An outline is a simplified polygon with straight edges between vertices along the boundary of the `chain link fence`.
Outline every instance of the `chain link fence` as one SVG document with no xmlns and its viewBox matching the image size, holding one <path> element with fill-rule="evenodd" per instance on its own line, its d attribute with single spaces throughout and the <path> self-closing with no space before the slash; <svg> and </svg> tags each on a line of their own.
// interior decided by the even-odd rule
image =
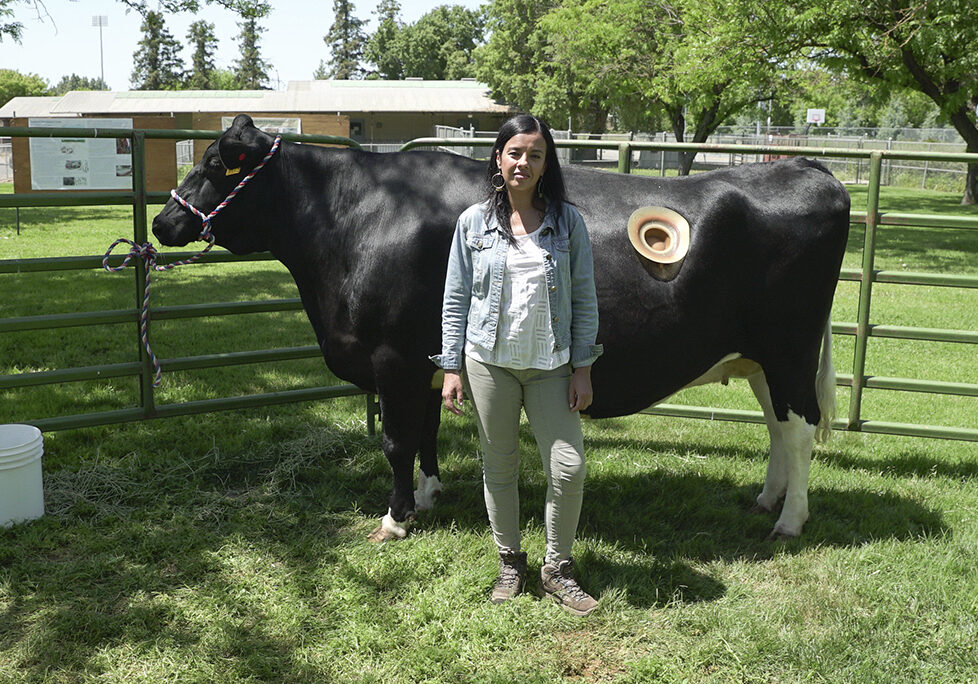
<svg viewBox="0 0 978 684">
<path fill-rule="evenodd" d="M 807 134 L 791 127 L 772 127 L 760 133 L 731 127 L 721 127 L 705 143 L 717 145 L 820 147 L 839 149 L 910 151 L 947 153 L 966 152 L 966 145 L 954 129 L 853 129 L 811 128 Z M 962 163 L 885 159 L 882 171 L 882 184 L 963 193 L 967 170 Z M 694 159 L 693 170 L 698 171 L 777 159 L 781 155 L 699 151 Z M 591 134 L 552 130 L 554 140 L 579 140 L 675 142 L 674 134 L 668 132 Z M 679 151 L 642 151 L 633 152 L 632 165 L 664 176 L 676 173 L 679 166 Z M 580 163 L 611 167 L 618 164 L 618 150 L 557 148 L 560 163 Z M 869 164 L 868 159 L 845 159 L 817 157 L 842 181 L 859 184 L 868 182 Z M 465 138 L 495 138 L 497 132 L 435 126 L 435 137 L 448 139 Z M 485 158 L 484 147 L 427 147 L 476 158 Z M 378 151 L 395 151 L 398 146 L 376 146 Z"/>
</svg>

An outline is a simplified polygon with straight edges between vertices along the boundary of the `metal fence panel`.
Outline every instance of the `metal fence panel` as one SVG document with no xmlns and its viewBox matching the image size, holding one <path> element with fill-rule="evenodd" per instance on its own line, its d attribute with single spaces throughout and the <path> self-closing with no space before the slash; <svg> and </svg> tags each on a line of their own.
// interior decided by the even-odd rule
<svg viewBox="0 0 978 684">
<path fill-rule="evenodd" d="M 950 287 L 978 288 L 978 276 L 935 273 L 890 273 L 874 269 L 878 226 L 882 225 L 931 226 L 978 230 L 978 218 L 878 214 L 878 200 L 887 162 L 978 163 L 978 154 L 953 154 L 904 149 L 874 143 L 872 151 L 865 144 L 831 149 L 794 144 L 781 146 L 729 143 L 706 145 L 635 140 L 586 140 L 556 139 L 557 148 L 605 149 L 616 154 L 619 171 L 629 173 L 636 154 L 659 153 L 660 164 L 667 155 L 689 150 L 709 155 L 736 155 L 740 162 L 756 157 L 803 154 L 838 164 L 852 161 L 867 165 L 868 203 L 867 212 L 853 212 L 852 221 L 865 225 L 862 268 L 844 270 L 840 279 L 859 282 L 857 322 L 834 322 L 833 333 L 856 337 L 852 374 L 839 374 L 838 385 L 851 388 L 849 417 L 833 426 L 838 429 L 889 434 L 978 441 L 977 429 L 891 423 L 866 419 L 860 414 L 863 389 L 889 389 L 978 397 L 978 385 L 967 383 L 943 383 L 904 378 L 884 378 L 866 375 L 866 346 L 871 336 L 978 344 L 978 331 L 943 330 L 870 324 L 873 282 Z M 64 416 L 31 421 L 45 429 L 62 429 L 182 414 L 363 393 L 353 386 L 324 387 L 162 406 L 156 406 L 152 388 L 152 366 L 142 348 L 135 325 L 133 339 L 138 349 L 137 361 L 100 367 L 57 369 L 50 375 L 31 373 L 0 376 L 0 389 L 83 379 L 103 371 L 115 377 L 137 374 L 142 378 L 140 407 L 78 416 Z M 132 139 L 134 156 L 134 191 L 69 197 L 55 194 L 0 196 L 0 207 L 33 206 L 71 206 L 130 203 L 134 208 L 134 235 L 136 243 L 147 241 L 146 205 L 167 199 L 164 193 L 145 193 L 145 138 L 197 139 L 218 137 L 219 131 L 122 131 Z M 127 310 L 0 319 L 0 331 L 82 324 L 100 325 L 110 321 L 137 322 L 142 304 L 143 270 L 140 263 L 135 270 L 134 308 Z M 315 348 L 296 348 L 163 360 L 164 367 L 177 368 L 203 368 L 252 362 L 257 358 L 303 358 L 317 355 Z M 229 314 L 256 307 L 266 310 L 288 310 L 299 305 L 294 299 L 271 302 L 219 303 L 157 309 L 154 315 L 193 316 L 212 314 L 217 307 Z M 52 259 L 0 260 L 0 274 L 32 270 L 63 270 L 93 268 L 92 257 L 60 257 Z M 760 413 L 715 408 L 661 405 L 646 411 L 657 414 L 760 422 Z M 493 143 L 494 137 L 422 138 L 406 144 L 401 149 L 460 146 L 480 151 Z M 289 139 L 357 145 L 353 141 L 326 136 L 285 136 Z M 204 260 L 264 260 L 268 255 L 241 258 L 217 253 Z M 53 135 L 52 130 L 11 129 L 12 135 Z M 71 129 L 69 134 L 78 137 L 99 137 L 99 131 Z M 377 404 L 368 396 L 368 426 L 372 426 Z M 118 137 L 121 131 L 100 132 L 102 136 Z"/>
</svg>

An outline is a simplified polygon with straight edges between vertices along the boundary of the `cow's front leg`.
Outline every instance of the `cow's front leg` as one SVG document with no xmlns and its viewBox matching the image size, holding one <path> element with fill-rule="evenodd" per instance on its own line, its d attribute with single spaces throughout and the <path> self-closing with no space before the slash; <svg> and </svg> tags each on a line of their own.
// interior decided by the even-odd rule
<svg viewBox="0 0 978 684">
<path fill-rule="evenodd" d="M 785 536 L 799 536 L 809 516 L 808 507 L 808 488 L 812 449 L 814 440 L 815 426 L 808 423 L 801 417 L 789 411 L 787 421 L 780 423 L 784 441 L 787 478 L 787 487 L 785 501 L 779 518 L 771 534 L 772 537 Z"/>
<path fill-rule="evenodd" d="M 422 432 L 419 452 L 420 460 L 417 482 L 417 488 L 414 493 L 416 511 L 428 510 L 432 508 L 442 489 L 437 457 L 437 436 L 440 423 L 442 402 L 440 392 L 436 390 L 431 390 L 426 401 L 424 424 Z"/>
<path fill-rule="evenodd" d="M 420 427 L 424 418 L 424 403 L 400 398 L 392 399 L 381 394 L 380 399 L 383 422 L 382 447 L 393 472 L 393 489 L 390 499 L 388 512 L 382 519 L 380 524 L 369 536 L 370 541 L 377 542 L 404 538 L 415 515 L 415 500 L 413 484 L 414 463 L 420 440 Z"/>
</svg>

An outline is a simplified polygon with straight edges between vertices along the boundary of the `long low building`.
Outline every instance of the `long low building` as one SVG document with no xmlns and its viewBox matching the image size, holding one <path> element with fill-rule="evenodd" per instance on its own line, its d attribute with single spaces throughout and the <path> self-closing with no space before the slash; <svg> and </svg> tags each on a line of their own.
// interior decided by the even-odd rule
<svg viewBox="0 0 978 684">
<path fill-rule="evenodd" d="M 493 100 L 486 85 L 472 80 L 452 81 L 409 80 L 396 81 L 372 80 L 347 80 L 291 81 L 284 91 L 253 90 L 233 91 L 73 91 L 59 97 L 16 97 L 0 108 L 0 120 L 5 125 L 13 125 L 13 119 L 32 117 L 119 117 L 164 116 L 173 117 L 176 128 L 222 129 L 222 120 L 242 112 L 261 118 L 291 120 L 290 127 L 298 127 L 302 133 L 343 135 L 363 143 L 392 143 L 433 135 L 435 125 L 495 131 L 501 122 L 515 110 L 509 105 Z"/>
<path fill-rule="evenodd" d="M 114 124 L 120 127 L 224 130 L 237 113 L 248 113 L 265 131 L 333 135 L 351 138 L 363 144 L 390 144 L 435 135 L 438 126 L 479 130 L 495 130 L 515 109 L 490 97 L 488 86 L 472 80 L 450 81 L 407 80 L 397 81 L 369 80 L 365 81 L 327 80 L 289 82 L 285 91 L 254 90 L 234 91 L 73 91 L 58 97 L 16 97 L 0 108 L 0 126 L 58 125 L 58 121 L 79 126 L 84 119 L 98 120 L 100 125 Z M 80 190 L 82 185 L 94 190 L 94 179 L 55 170 L 48 181 L 40 182 L 37 168 L 32 169 L 27 139 L 16 138 L 13 144 L 13 157 L 15 192 L 26 192 L 49 189 Z M 154 190 L 173 188 L 177 176 L 176 157 L 172 141 L 149 141 L 148 187 Z M 200 159 L 209 142 L 197 140 L 193 145 L 193 161 Z M 120 157 L 115 167 L 125 173 L 126 165 Z M 69 159 L 65 164 L 75 164 L 78 160 Z"/>
</svg>

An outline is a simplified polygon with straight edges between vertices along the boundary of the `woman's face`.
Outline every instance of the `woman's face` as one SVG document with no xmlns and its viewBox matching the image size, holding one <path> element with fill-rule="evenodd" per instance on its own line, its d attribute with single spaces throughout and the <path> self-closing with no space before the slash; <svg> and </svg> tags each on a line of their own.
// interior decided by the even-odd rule
<svg viewBox="0 0 978 684">
<path fill-rule="evenodd" d="M 546 169 L 547 143 L 540 131 L 514 135 L 506 142 L 502 150 L 496 154 L 496 162 L 505 181 L 507 190 L 511 193 L 534 192 Z"/>
</svg>

